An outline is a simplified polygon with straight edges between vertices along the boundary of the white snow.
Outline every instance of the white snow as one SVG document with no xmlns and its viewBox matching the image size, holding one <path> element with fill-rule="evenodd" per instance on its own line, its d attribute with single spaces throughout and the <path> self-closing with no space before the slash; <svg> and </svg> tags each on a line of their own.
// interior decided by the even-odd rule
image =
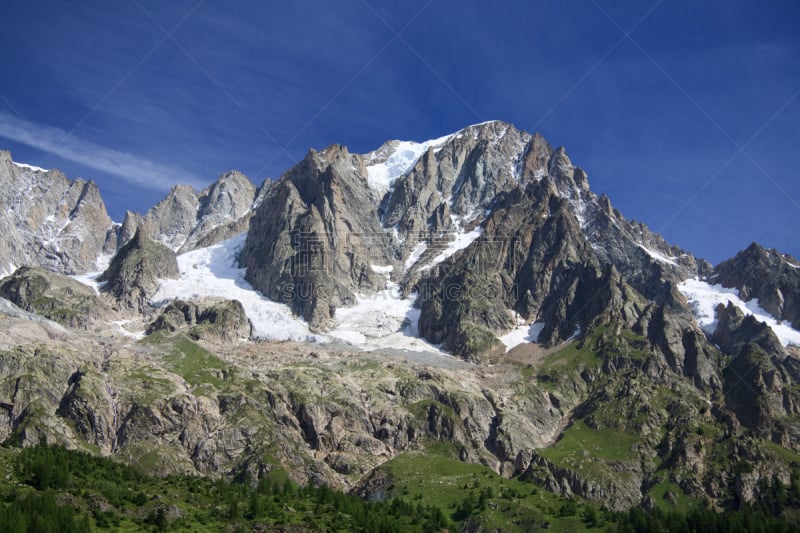
<svg viewBox="0 0 800 533">
<path fill-rule="evenodd" d="M 665 256 L 659 252 L 648 248 L 641 244 L 637 245 L 649 255 L 649 256 L 658 261 L 669 264 L 675 266 L 681 266 L 674 261 L 675 257 L 669 257 Z"/>
<path fill-rule="evenodd" d="M 368 183 L 371 188 L 380 192 L 388 191 L 396 179 L 410 171 L 422 155 L 426 153 L 429 148 L 439 148 L 454 136 L 450 134 L 439 138 L 418 143 L 413 141 L 397 141 L 391 154 L 382 162 L 367 166 L 368 178 Z"/>
<path fill-rule="evenodd" d="M 77 275 L 71 275 L 72 278 L 81 283 L 90 287 L 94 290 L 95 294 L 99 295 L 100 291 L 105 284 L 105 282 L 98 282 L 97 279 L 102 273 L 102 271 L 97 272 L 90 272 L 85 274 Z"/>
<path fill-rule="evenodd" d="M 391 265 L 385 266 L 375 265 L 371 264 L 370 267 L 372 271 L 379 274 L 383 274 L 387 275 L 391 274 L 393 270 L 393 266 Z"/>
<path fill-rule="evenodd" d="M 414 265 L 420 258 L 425 252 L 427 248 L 427 244 L 425 242 L 421 242 L 416 245 L 414 249 L 406 261 L 404 267 L 406 271 Z"/>
<path fill-rule="evenodd" d="M 746 302 L 741 299 L 738 290 L 734 288 L 729 289 L 717 284 L 713 285 L 695 278 L 686 280 L 678 285 L 678 289 L 688 300 L 696 318 L 702 329 L 710 334 L 716 330 L 717 324 L 715 309 L 719 304 L 726 305 L 730 301 L 746 315 L 751 314 L 759 321 L 765 322 L 773 331 L 784 346 L 792 345 L 800 346 L 800 332 L 777 320 L 759 306 L 757 298 Z"/>
<path fill-rule="evenodd" d="M 95 271 L 84 273 L 86 274 L 71 275 L 72 278 L 81 283 L 90 287 L 98 294 L 106 282 L 98 282 L 97 279 L 108 267 L 113 256 L 113 254 L 104 254 L 99 256 L 94 265 Z"/>
<path fill-rule="evenodd" d="M 522 322 L 509 332 L 501 336 L 500 339 L 506 347 L 506 353 L 518 345 L 525 343 L 536 343 L 539 335 L 544 326 L 544 322 L 535 322 L 528 324 Z"/>
<path fill-rule="evenodd" d="M 35 166 L 23 163 L 13 162 L 12 160 L 12 164 L 20 168 L 28 169 L 33 171 L 36 172 L 48 172 L 48 170 Z"/>
<path fill-rule="evenodd" d="M 253 289 L 251 285 L 244 280 L 245 269 L 238 268 L 236 264 L 236 255 L 243 245 L 246 234 L 242 234 L 219 244 L 181 254 L 177 257 L 181 275 L 178 280 L 163 280 L 151 301 L 157 305 L 179 298 L 186 299 L 201 297 L 219 297 L 237 300 L 243 305 L 246 314 L 252 324 L 254 337 L 263 339 L 280 340 L 294 340 L 310 342 L 323 342 L 325 337 L 312 334 L 305 322 L 293 316 L 288 306 L 269 300 Z"/>
<path fill-rule="evenodd" d="M 445 261 L 457 252 L 466 248 L 479 237 L 483 232 L 483 228 L 479 226 L 467 233 L 460 232 L 460 233 L 451 234 L 454 238 L 447 245 L 432 261 L 423 267 L 423 270 L 427 270 Z"/>
<path fill-rule="evenodd" d="M 9 263 L 8 266 L 0 270 L 0 279 L 1 279 L 14 273 L 17 269 L 17 268 L 13 263 Z"/>
<path fill-rule="evenodd" d="M 125 336 L 138 340 L 143 339 L 146 335 L 146 331 L 144 330 L 137 332 L 131 332 L 126 330 L 124 326 L 133 321 L 130 320 L 119 320 L 117 321 L 111 321 L 110 323 L 117 326 L 120 332 Z"/>
<path fill-rule="evenodd" d="M 388 288 L 370 296 L 358 296 L 358 303 L 354 306 L 337 309 L 335 316 L 336 326 L 328 335 L 367 350 L 387 348 L 405 350 L 431 352 L 443 354 L 438 348 L 419 338 L 418 325 L 420 310 L 413 308 L 415 297 L 403 299 L 399 286 L 390 282 Z"/>
</svg>

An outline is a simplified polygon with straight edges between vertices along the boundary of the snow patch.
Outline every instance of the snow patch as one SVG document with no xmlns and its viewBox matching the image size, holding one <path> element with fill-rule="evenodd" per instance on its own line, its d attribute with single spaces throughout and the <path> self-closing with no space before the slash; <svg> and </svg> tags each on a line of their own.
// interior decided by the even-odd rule
<svg viewBox="0 0 800 533">
<path fill-rule="evenodd" d="M 334 330 L 325 335 L 316 335 L 311 333 L 306 322 L 293 316 L 288 306 L 270 300 L 258 293 L 244 278 L 245 270 L 236 266 L 236 257 L 244 244 L 246 233 L 212 246 L 187 252 L 177 257 L 181 275 L 178 280 L 163 280 L 151 301 L 157 306 L 178 298 L 219 297 L 237 300 L 242 303 L 246 314 L 253 327 L 253 336 L 260 339 L 297 341 L 323 343 L 338 339 L 365 349 L 387 348 L 425 352 L 444 353 L 418 337 L 419 310 L 413 308 L 414 298 L 403 299 L 401 291 L 395 283 L 387 282 L 387 289 L 369 296 L 359 295 L 355 306 L 336 309 Z M 370 265 L 374 271 L 388 275 L 392 270 L 391 266 Z"/>
<path fill-rule="evenodd" d="M 383 266 L 370 264 L 370 269 L 375 273 L 388 275 L 392 273 L 393 271 L 393 265 Z"/>
<path fill-rule="evenodd" d="M 753 315 L 758 321 L 765 322 L 773 331 L 784 346 L 792 345 L 800 346 L 800 332 L 777 320 L 759 306 L 757 298 L 746 302 L 741 299 L 738 290 L 734 288 L 726 288 L 719 284 L 713 285 L 695 278 L 686 280 L 678 285 L 678 289 L 688 300 L 697 321 L 703 330 L 710 335 L 717 329 L 716 307 L 720 304 L 725 305 L 730 302 L 738 308 L 746 315 Z"/>
<path fill-rule="evenodd" d="M 427 244 L 425 242 L 421 242 L 416 245 L 414 249 L 406 261 L 404 267 L 406 271 L 414 265 L 420 258 L 425 252 L 427 248 Z"/>
<path fill-rule="evenodd" d="M 124 336 L 132 338 L 138 340 L 143 339 L 146 335 L 146 331 L 144 330 L 137 332 L 131 332 L 123 327 L 132 321 L 131 320 L 119 320 L 115 321 L 111 321 L 110 323 L 117 326 L 119 330 Z"/>
<path fill-rule="evenodd" d="M 304 321 L 293 316 L 288 306 L 269 300 L 256 291 L 244 278 L 245 270 L 236 265 L 236 258 L 245 241 L 246 233 L 212 246 L 195 250 L 182 254 L 177 257 L 181 275 L 178 280 L 162 280 L 157 292 L 151 301 L 154 305 L 162 305 L 174 299 L 187 299 L 203 297 L 216 297 L 237 300 L 242 304 L 246 314 L 253 327 L 253 336 L 260 339 L 281 340 L 292 340 L 310 342 L 323 342 L 325 338 L 311 333 Z"/>
<path fill-rule="evenodd" d="M 99 282 L 97 278 L 105 271 L 103 270 L 100 271 L 90 272 L 84 274 L 76 275 L 70 275 L 73 279 L 93 289 L 96 295 L 99 295 L 102 288 L 105 286 L 106 282 Z"/>
<path fill-rule="evenodd" d="M 12 160 L 12 164 L 20 168 L 28 169 L 33 171 L 36 172 L 48 172 L 49 170 L 39 167 L 23 163 L 13 162 Z"/>
<path fill-rule="evenodd" d="M 451 234 L 453 240 L 449 242 L 445 248 L 428 264 L 424 266 L 422 270 L 428 270 L 437 265 L 443 262 L 452 256 L 457 252 L 466 248 L 482 235 L 484 229 L 480 226 L 467 233 L 462 232 Z"/>
<path fill-rule="evenodd" d="M 522 322 L 509 332 L 500 337 L 500 339 L 506 347 L 506 353 L 518 345 L 525 343 L 536 343 L 539 335 L 544 327 L 544 322 L 535 322 L 528 324 Z"/>
<path fill-rule="evenodd" d="M 95 292 L 98 295 L 107 282 L 99 282 L 97 278 L 98 278 L 107 270 L 114 255 L 115 254 L 101 254 L 95 261 L 94 266 L 95 270 L 87 273 L 69 276 L 77 281 L 92 288 Z"/>
<path fill-rule="evenodd" d="M 645 251 L 650 257 L 658 261 L 669 264 L 675 266 L 681 266 L 675 262 L 676 257 L 669 257 L 665 256 L 659 252 L 648 248 L 641 244 L 638 244 L 638 247 Z"/>
<path fill-rule="evenodd" d="M 388 191 L 396 179 L 410 171 L 421 157 L 426 153 L 429 148 L 439 148 L 452 138 L 453 134 L 419 143 L 412 141 L 395 141 L 392 152 L 383 162 L 370 165 L 367 165 L 368 181 L 370 188 L 382 193 Z M 369 157 L 374 158 L 375 151 Z"/>
</svg>

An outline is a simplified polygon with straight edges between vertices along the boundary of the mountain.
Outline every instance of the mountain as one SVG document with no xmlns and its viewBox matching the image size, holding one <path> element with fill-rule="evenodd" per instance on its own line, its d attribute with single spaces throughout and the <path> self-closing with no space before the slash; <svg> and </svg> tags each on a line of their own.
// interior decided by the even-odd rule
<svg viewBox="0 0 800 533">
<path fill-rule="evenodd" d="M 673 297 L 665 283 L 709 273 L 712 266 L 667 243 L 643 225 L 626 221 L 605 197 L 592 194 L 585 171 L 573 165 L 563 148 L 554 149 L 539 135 L 531 135 L 503 122 L 495 121 L 469 127 L 453 135 L 420 144 L 392 141 L 366 156 L 351 155 L 340 145 L 309 154 L 304 161 L 282 176 L 255 215 L 240 260 L 252 285 L 274 300 L 284 301 L 320 332 L 334 327 L 336 309 L 354 302 L 356 295 L 384 289 L 383 271 L 408 294 L 417 293 L 421 311 L 419 332 L 432 343 L 469 358 L 485 355 L 501 345 L 498 337 L 524 322 L 526 326 L 542 318 L 542 343 L 553 345 L 588 327 L 597 309 L 585 305 L 602 286 L 623 279 L 646 300 L 663 301 Z M 442 302 L 442 291 L 453 285 L 484 289 L 485 294 L 460 295 L 455 301 Z"/>
<path fill-rule="evenodd" d="M 120 231 L 119 246 L 123 245 L 140 229 L 150 238 L 158 241 L 179 253 L 215 244 L 247 230 L 250 216 L 260 200 L 260 195 L 268 190 L 272 182 L 268 181 L 259 189 L 246 177 L 235 170 L 220 176 L 215 183 L 198 193 L 188 186 L 180 185 L 174 186 L 164 198 L 143 216 L 132 212 L 127 212 Z"/>
<path fill-rule="evenodd" d="M 144 215 L 129 213 L 122 225 L 83 213 L 101 212 L 102 202 L 94 186 L 6 161 L 1 178 L 21 190 L 36 190 L 46 199 L 35 204 L 18 195 L 14 211 L 1 221 L 10 227 L 3 251 L 7 272 L 26 264 L 0 283 L 0 315 L 6 328 L 0 336 L 0 438 L 14 444 L 60 443 L 117 457 L 149 472 L 198 474 L 256 481 L 279 469 L 298 482 L 328 485 L 373 499 L 404 498 L 413 480 L 444 465 L 480 464 L 506 478 L 545 489 L 551 498 L 575 498 L 611 509 L 687 509 L 700 504 L 719 511 L 759 504 L 800 480 L 800 340 L 798 317 L 800 262 L 755 244 L 715 267 L 670 243 L 641 223 L 625 219 L 607 197 L 592 192 L 587 172 L 572 163 L 565 149 L 501 121 L 491 121 L 425 142 L 390 141 L 368 154 L 354 154 L 341 144 L 311 151 L 278 179 L 257 188 L 239 172 L 226 173 L 203 192 L 179 185 Z M 58 234 L 59 252 L 22 252 L 24 243 L 46 238 L 49 212 L 63 213 L 65 224 Z M 463 528 L 490 529 L 487 514 L 476 513 Z M 795 508 L 771 512 L 797 522 Z M 88 191 L 80 201 L 67 194 L 74 188 Z M 486 493 L 492 512 L 506 508 Z"/>
<path fill-rule="evenodd" d="M 0 272 L 11 273 L 19 266 L 41 266 L 59 273 L 72 274 L 93 270 L 97 259 L 102 253 L 113 249 L 114 241 L 110 232 L 111 222 L 96 184 L 92 181 L 70 180 L 57 170 L 46 171 L 32 166 L 14 163 L 9 152 L 0 150 L 0 181 L 3 185 L 0 191 L 0 230 L 4 238 L 0 241 Z"/>
</svg>

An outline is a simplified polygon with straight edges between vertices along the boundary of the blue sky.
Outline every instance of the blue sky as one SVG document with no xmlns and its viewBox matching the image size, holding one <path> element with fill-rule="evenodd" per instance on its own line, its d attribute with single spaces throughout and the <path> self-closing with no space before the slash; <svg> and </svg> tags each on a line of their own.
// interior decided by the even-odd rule
<svg viewBox="0 0 800 533">
<path fill-rule="evenodd" d="M 626 217 L 643 221 L 671 241 L 715 263 L 756 241 L 800 257 L 800 30 L 800 4 L 793 1 L 578 1 L 460 2 L 447 0 L 314 2 L 141 0 L 58 2 L 39 0 L 5 0 L 0 29 L 4 73 L 0 79 L 0 147 L 11 150 L 15 160 L 64 171 L 69 176 L 91 178 L 99 184 L 113 219 L 121 220 L 126 208 L 144 212 L 176 182 L 202 187 L 228 169 L 240 169 L 256 183 L 278 176 L 312 148 L 340 142 L 355 152 L 366 152 L 393 138 L 420 140 L 437 137 L 476 122 L 500 118 L 528 131 L 540 131 L 552 144 L 565 146 L 574 163 L 586 168 L 594 192 L 605 192 Z"/>
</svg>

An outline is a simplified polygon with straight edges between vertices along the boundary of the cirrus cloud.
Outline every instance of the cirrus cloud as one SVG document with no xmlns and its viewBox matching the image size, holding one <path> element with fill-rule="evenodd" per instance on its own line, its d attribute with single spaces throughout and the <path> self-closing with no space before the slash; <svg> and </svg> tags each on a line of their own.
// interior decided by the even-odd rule
<svg viewBox="0 0 800 533">
<path fill-rule="evenodd" d="M 136 155 L 108 148 L 70 134 L 62 129 L 46 125 L 26 121 L 4 112 L 0 112 L 0 136 L 96 170 L 116 176 L 132 184 L 154 190 L 166 190 L 178 183 L 191 185 L 196 188 L 201 188 L 205 185 L 203 181 L 188 171 L 175 166 L 156 162 Z"/>
</svg>

